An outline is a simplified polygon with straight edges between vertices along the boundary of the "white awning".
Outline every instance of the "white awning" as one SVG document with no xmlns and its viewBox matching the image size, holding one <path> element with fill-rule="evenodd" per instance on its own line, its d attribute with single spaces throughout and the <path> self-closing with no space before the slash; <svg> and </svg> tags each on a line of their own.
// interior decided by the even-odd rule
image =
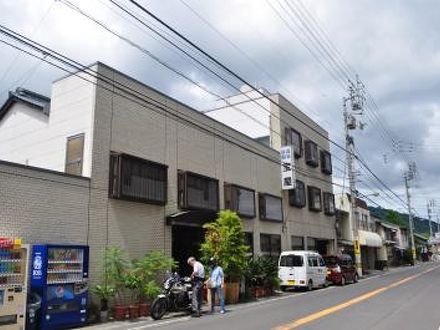
<svg viewBox="0 0 440 330">
<path fill-rule="evenodd" d="M 377 247 L 381 247 L 383 244 L 382 239 L 377 233 L 366 231 L 359 230 L 359 242 L 361 246 Z"/>
</svg>

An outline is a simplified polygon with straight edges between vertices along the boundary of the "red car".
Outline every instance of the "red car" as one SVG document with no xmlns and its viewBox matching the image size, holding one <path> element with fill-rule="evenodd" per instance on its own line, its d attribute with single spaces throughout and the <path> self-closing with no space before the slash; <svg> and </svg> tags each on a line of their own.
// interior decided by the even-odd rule
<svg viewBox="0 0 440 330">
<path fill-rule="evenodd" d="M 357 270 L 350 255 L 342 254 L 343 255 L 333 256 L 335 255 L 324 256 L 327 268 L 327 281 L 339 285 L 344 285 L 349 282 L 353 283 L 357 283 L 359 278 L 358 275 Z"/>
</svg>

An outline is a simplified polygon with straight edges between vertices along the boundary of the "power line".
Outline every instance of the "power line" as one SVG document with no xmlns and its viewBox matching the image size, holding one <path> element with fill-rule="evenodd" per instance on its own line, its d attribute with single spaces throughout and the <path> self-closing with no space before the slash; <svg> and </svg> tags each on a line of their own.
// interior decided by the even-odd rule
<svg viewBox="0 0 440 330">
<path fill-rule="evenodd" d="M 128 0 L 133 4 L 142 11 L 164 26 L 201 53 L 215 63 L 220 67 L 256 92 L 267 99 L 272 103 L 287 113 L 322 137 L 328 141 L 342 150 L 347 151 L 344 147 L 334 141 L 324 134 L 317 130 L 315 128 L 289 112 L 263 93 L 254 87 L 249 82 L 227 67 L 214 57 L 206 52 L 200 47 L 179 32 L 147 9 L 134 0 Z M 356 155 L 353 156 L 363 165 L 365 169 L 373 175 L 385 188 L 391 192 L 396 196 L 404 203 L 402 199 L 383 182 L 369 167 L 361 158 Z M 114 0 L 109 0 L 112 2 Z"/>
</svg>

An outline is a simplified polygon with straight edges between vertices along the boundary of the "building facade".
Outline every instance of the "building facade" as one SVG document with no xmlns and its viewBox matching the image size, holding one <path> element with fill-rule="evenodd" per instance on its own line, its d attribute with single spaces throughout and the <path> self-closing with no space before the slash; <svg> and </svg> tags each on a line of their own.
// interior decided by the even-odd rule
<svg viewBox="0 0 440 330">
<path fill-rule="evenodd" d="M 339 237 L 338 242 L 338 248 L 340 252 L 348 253 L 354 256 L 354 243 L 357 235 L 359 241 L 362 267 L 362 271 L 366 273 L 370 270 L 375 269 L 378 259 L 379 261 L 384 257 L 381 251 L 383 244 L 382 237 L 376 231 L 376 223 L 372 218 L 366 202 L 356 197 L 356 206 L 353 218 L 351 208 L 351 197 L 348 193 L 336 196 L 337 220 L 337 224 Z"/>
<path fill-rule="evenodd" d="M 279 148 L 282 139 L 272 142 L 278 147 L 272 148 L 149 87 L 101 63 L 91 66 L 94 76 L 90 77 L 86 71 L 54 81 L 50 103 L 50 111 L 42 117 L 35 109 L 27 109 L 25 103 L 16 101 L 3 109 L 4 115 L 0 123 L 0 144 L 8 139 L 21 146 L 34 146 L 32 152 L 24 148 L 22 153 L 13 158 L 4 149 L 0 149 L 0 157 L 12 161 L 45 168 L 87 178 L 89 188 L 85 194 L 87 207 L 87 226 L 82 223 L 82 217 L 70 223 L 86 230 L 87 243 L 91 246 L 91 273 L 92 281 L 97 279 L 101 271 L 101 262 L 106 246 L 117 245 L 127 250 L 129 258 L 138 258 L 150 250 L 162 250 L 178 260 L 184 272 L 187 256 L 197 254 L 203 235 L 202 224 L 215 219 L 219 210 L 225 208 L 234 210 L 241 216 L 247 241 L 253 252 L 275 257 L 283 250 L 306 247 L 331 252 L 335 245 L 335 228 L 333 196 L 331 187 L 331 164 L 326 163 L 327 173 L 323 173 L 322 161 L 316 153 L 328 153 L 328 142 L 316 137 L 310 152 L 313 156 L 304 175 L 298 174 L 298 179 L 302 182 L 295 191 L 281 191 Z M 18 136 L 12 128 L 20 126 L 23 121 L 14 113 L 25 116 L 27 125 L 36 125 L 43 119 L 45 124 Z M 320 177 L 325 176 L 327 183 L 309 176 L 309 171 Z M 273 95 L 279 102 L 289 104 L 280 95 Z M 298 166 L 306 167 L 305 153 Z M 59 239 L 63 242 L 70 242 L 68 235 Z M 288 127 L 279 127 L 281 134 L 288 131 Z M 298 125 L 291 121 L 292 129 Z M 39 238 L 32 237 L 30 244 Z"/>
<path fill-rule="evenodd" d="M 295 157 L 296 189 L 282 192 L 284 202 L 283 205 L 288 235 L 285 238 L 284 247 L 294 249 L 312 249 L 324 254 L 336 252 L 335 206 L 332 183 L 332 163 L 327 132 L 282 95 L 278 93 L 271 94 L 264 89 L 254 90 L 248 87 L 241 88 L 242 94 L 232 96 L 218 103 L 217 107 L 207 112 L 209 116 L 226 124 L 231 127 L 244 133 L 277 151 L 284 145 L 293 145 Z"/>
</svg>

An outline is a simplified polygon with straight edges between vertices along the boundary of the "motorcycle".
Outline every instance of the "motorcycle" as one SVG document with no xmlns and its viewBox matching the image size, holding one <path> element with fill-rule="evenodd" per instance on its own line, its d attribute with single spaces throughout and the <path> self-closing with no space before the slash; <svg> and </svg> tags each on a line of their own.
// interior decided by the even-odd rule
<svg viewBox="0 0 440 330">
<path fill-rule="evenodd" d="M 157 296 L 152 304 L 150 313 L 152 318 L 155 320 L 161 319 L 166 313 L 173 312 L 185 312 L 190 313 L 192 309 L 192 280 L 188 277 L 181 278 L 177 273 L 173 273 L 163 282 L 163 293 Z"/>
</svg>

